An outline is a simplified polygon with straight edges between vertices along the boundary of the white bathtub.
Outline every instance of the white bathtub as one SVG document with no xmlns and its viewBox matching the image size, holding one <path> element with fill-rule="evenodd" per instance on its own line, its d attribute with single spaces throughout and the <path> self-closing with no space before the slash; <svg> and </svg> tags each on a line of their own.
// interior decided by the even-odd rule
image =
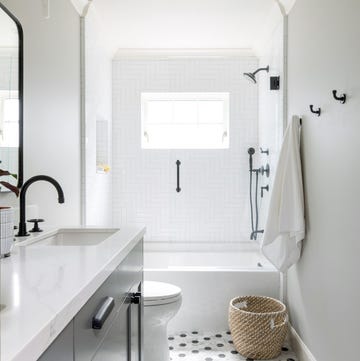
<svg viewBox="0 0 360 361">
<path fill-rule="evenodd" d="M 227 330 L 227 312 L 230 299 L 239 295 L 262 295 L 279 298 L 280 288 L 280 275 L 275 269 L 258 251 L 226 252 L 145 252 L 145 280 L 160 281 L 172 283 L 181 287 L 183 298 L 182 308 L 169 325 L 169 331 L 173 332 L 194 330 L 211 331 Z"/>
</svg>

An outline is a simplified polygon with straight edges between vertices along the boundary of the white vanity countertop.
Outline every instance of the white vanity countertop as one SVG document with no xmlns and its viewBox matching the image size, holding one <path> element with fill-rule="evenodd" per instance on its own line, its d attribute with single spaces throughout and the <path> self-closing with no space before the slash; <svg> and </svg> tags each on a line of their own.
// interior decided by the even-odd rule
<svg viewBox="0 0 360 361">
<path fill-rule="evenodd" d="M 0 361 L 28 361 L 37 360 L 93 294 L 144 235 L 146 228 L 136 227 L 121 227 L 119 231 L 98 245 L 86 246 L 47 246 L 34 243 L 27 246 L 15 246 L 10 257 L 0 260 L 1 289 L 0 298 L 1 302 L 0 321 L 1 331 L 0 336 L 1 342 Z"/>
</svg>

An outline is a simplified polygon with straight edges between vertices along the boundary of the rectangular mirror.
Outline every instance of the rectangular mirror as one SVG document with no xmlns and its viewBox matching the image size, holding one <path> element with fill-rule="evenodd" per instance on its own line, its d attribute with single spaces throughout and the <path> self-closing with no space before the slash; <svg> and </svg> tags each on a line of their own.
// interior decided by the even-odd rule
<svg viewBox="0 0 360 361">
<path fill-rule="evenodd" d="M 16 186 L 21 187 L 23 180 L 23 74 L 23 35 L 22 28 L 18 20 L 0 3 L 0 163 L 0 170 L 8 171 L 16 176 L 1 177 L 1 181 L 5 181 Z M 0 184 L 0 193 L 9 190 Z"/>
</svg>

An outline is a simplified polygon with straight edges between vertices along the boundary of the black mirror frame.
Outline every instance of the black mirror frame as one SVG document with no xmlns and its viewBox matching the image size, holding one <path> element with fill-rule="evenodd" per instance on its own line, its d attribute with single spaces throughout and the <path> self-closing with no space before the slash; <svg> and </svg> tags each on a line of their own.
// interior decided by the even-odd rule
<svg viewBox="0 0 360 361">
<path fill-rule="evenodd" d="M 18 53 L 19 57 L 18 64 L 18 88 L 19 96 L 18 94 L 19 102 L 19 139 L 18 162 L 18 168 L 17 181 L 18 179 L 17 187 L 21 188 L 23 184 L 23 131 L 24 109 L 24 98 L 23 94 L 24 90 L 24 58 L 23 60 L 24 52 L 24 38 L 22 25 L 16 17 L 0 2 L 0 8 L 13 20 L 16 25 L 18 31 L 19 49 Z"/>
</svg>

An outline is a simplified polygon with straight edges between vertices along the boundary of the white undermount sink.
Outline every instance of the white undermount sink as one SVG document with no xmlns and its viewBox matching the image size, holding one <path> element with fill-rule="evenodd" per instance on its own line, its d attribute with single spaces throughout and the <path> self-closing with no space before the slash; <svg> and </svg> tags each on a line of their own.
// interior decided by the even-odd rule
<svg viewBox="0 0 360 361">
<path fill-rule="evenodd" d="M 35 236 L 35 237 L 18 245 L 56 246 L 95 246 L 101 243 L 120 230 L 118 229 L 96 228 L 64 228 L 53 231 L 44 233 L 44 234 Z"/>
</svg>

